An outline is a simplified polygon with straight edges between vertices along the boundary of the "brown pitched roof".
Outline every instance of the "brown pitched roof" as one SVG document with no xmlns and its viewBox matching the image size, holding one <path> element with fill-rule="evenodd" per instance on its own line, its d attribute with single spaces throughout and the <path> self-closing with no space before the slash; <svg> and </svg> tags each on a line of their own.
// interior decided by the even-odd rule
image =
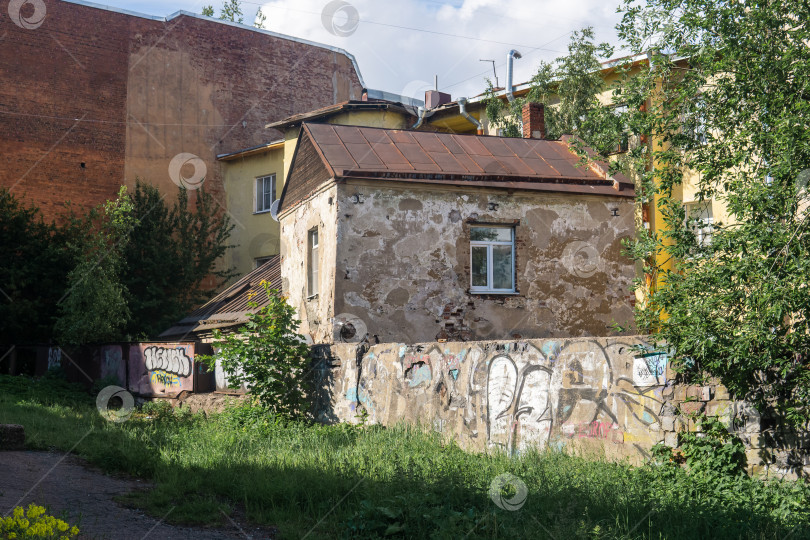
<svg viewBox="0 0 810 540">
<path fill-rule="evenodd" d="M 304 123 L 288 179 L 282 194 L 281 208 L 286 208 L 306 196 L 300 186 L 289 186 L 296 182 L 295 166 L 297 162 L 307 161 L 306 165 L 311 167 L 310 156 L 304 160 L 298 156 L 313 147 L 323 163 L 325 179 L 374 179 L 528 190 L 634 197 L 634 185 L 622 174 L 609 175 L 607 164 L 597 161 L 582 162 L 581 158 L 569 146 L 569 139 L 558 141 L 399 130 L 341 125 Z M 292 193 L 288 196 L 288 186 Z"/>
<path fill-rule="evenodd" d="M 276 255 L 268 261 L 243 277 L 160 335 L 160 337 L 169 338 L 209 332 L 216 328 L 220 329 L 242 324 L 246 322 L 248 311 L 252 311 L 247 303 L 252 301 L 258 305 L 256 309 L 260 308 L 267 304 L 268 300 L 261 284 L 263 280 L 269 282 L 273 289 L 281 289 L 280 257 Z"/>
</svg>

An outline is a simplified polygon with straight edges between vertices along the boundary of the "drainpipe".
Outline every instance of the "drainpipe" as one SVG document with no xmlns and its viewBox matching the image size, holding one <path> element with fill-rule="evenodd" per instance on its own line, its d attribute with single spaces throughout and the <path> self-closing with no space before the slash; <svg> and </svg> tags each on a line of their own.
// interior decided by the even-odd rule
<svg viewBox="0 0 810 540">
<path fill-rule="evenodd" d="M 410 128 L 415 130 L 419 128 L 423 123 L 423 122 L 427 115 L 426 114 L 427 110 L 423 107 L 419 106 L 421 107 L 418 107 L 418 118 L 417 122 Z"/>
<path fill-rule="evenodd" d="M 506 88 L 506 97 L 510 103 L 515 99 L 513 93 L 513 59 L 518 59 L 522 58 L 521 53 L 513 49 L 508 52 L 507 57 L 507 72 L 506 79 L 507 77 Z"/>
<path fill-rule="evenodd" d="M 476 126 L 478 135 L 483 135 L 483 131 L 482 124 L 467 112 L 466 109 L 467 99 L 464 97 L 459 97 L 457 101 L 459 109 L 459 114 L 465 118 Z"/>
</svg>

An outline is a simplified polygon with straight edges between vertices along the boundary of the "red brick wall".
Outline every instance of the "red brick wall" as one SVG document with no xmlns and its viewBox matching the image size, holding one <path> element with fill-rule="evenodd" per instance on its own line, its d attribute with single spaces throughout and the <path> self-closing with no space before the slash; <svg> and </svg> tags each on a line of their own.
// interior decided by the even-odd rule
<svg viewBox="0 0 810 540">
<path fill-rule="evenodd" d="M 55 0 L 45 0 L 47 14 L 39 28 L 22 29 L 9 17 L 0 17 L 0 157 L 0 184 L 40 206 L 47 218 L 57 217 L 65 200 L 86 208 L 114 196 L 122 182 L 132 186 L 137 176 L 155 184 L 173 198 L 177 188 L 168 175 L 169 161 L 180 152 L 197 154 L 207 165 L 206 188 L 225 204 L 217 154 L 265 143 L 281 135 L 264 129 L 265 123 L 360 95 L 360 82 L 351 62 L 344 54 L 213 21 L 184 16 L 163 22 Z"/>
</svg>

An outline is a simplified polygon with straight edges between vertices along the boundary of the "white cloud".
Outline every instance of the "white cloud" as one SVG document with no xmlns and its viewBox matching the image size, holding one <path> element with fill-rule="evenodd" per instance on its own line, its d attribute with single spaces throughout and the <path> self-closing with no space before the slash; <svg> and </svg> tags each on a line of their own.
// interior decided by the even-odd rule
<svg viewBox="0 0 810 540">
<path fill-rule="evenodd" d="M 492 77 L 491 65 L 478 59 L 495 59 L 500 85 L 505 83 L 505 60 L 507 52 L 514 47 L 525 56 L 515 62 L 515 83 L 527 81 L 535 70 L 539 59 L 550 60 L 565 53 L 571 31 L 593 25 L 598 40 L 615 44 L 617 40 L 614 27 L 619 18 L 615 11 L 616 4 L 595 0 L 578 0 L 547 2 L 533 2 L 529 0 L 462 0 L 452 3 L 428 0 L 345 0 L 360 14 L 356 30 L 349 36 L 334 35 L 322 23 L 322 13 L 329 0 L 274 0 L 261 7 L 267 18 L 265 27 L 270 30 L 343 48 L 355 56 L 368 87 L 407 95 L 421 99 L 425 90 L 433 87 L 433 76 L 438 74 L 439 90 L 450 92 L 455 97 L 476 95 L 485 89 L 484 77 Z M 336 12 L 334 20 L 337 26 L 347 26 L 346 9 Z M 447 34 L 472 38 L 453 37 Z"/>
</svg>

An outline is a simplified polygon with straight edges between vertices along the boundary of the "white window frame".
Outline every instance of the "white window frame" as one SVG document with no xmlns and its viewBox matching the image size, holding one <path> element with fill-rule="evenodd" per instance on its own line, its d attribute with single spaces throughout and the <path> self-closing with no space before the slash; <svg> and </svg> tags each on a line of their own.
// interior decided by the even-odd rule
<svg viewBox="0 0 810 540">
<path fill-rule="evenodd" d="M 269 178 L 271 185 L 272 198 L 275 200 L 276 192 L 276 173 L 260 176 L 255 178 L 254 187 L 254 213 L 259 214 L 269 212 L 271 211 L 272 201 L 270 206 L 263 208 L 264 203 L 265 183 Z M 259 196 L 259 186 L 261 182 L 262 188 L 262 197 Z"/>
<path fill-rule="evenodd" d="M 687 209 L 687 218 L 696 237 L 697 245 L 704 247 L 710 245 L 713 237 L 713 225 L 714 221 L 712 205 L 711 201 L 696 202 L 686 203 Z M 698 217 L 704 214 L 708 214 L 704 217 Z"/>
<path fill-rule="evenodd" d="M 307 299 L 318 297 L 319 287 L 319 228 L 315 227 L 307 231 Z"/>
<path fill-rule="evenodd" d="M 491 228 L 506 229 L 510 231 L 511 235 L 511 241 L 490 241 L 470 240 L 470 292 L 480 294 L 516 294 L 515 243 L 516 227 L 507 225 L 483 224 L 473 224 L 470 228 L 470 236 L 472 239 L 472 229 L 477 228 Z M 499 289 L 491 287 L 494 283 L 493 270 L 493 246 L 504 246 L 511 246 L 511 257 L 512 283 L 513 287 L 508 289 Z M 487 286 L 473 286 L 473 263 L 472 256 L 474 247 L 487 247 Z"/>
</svg>

